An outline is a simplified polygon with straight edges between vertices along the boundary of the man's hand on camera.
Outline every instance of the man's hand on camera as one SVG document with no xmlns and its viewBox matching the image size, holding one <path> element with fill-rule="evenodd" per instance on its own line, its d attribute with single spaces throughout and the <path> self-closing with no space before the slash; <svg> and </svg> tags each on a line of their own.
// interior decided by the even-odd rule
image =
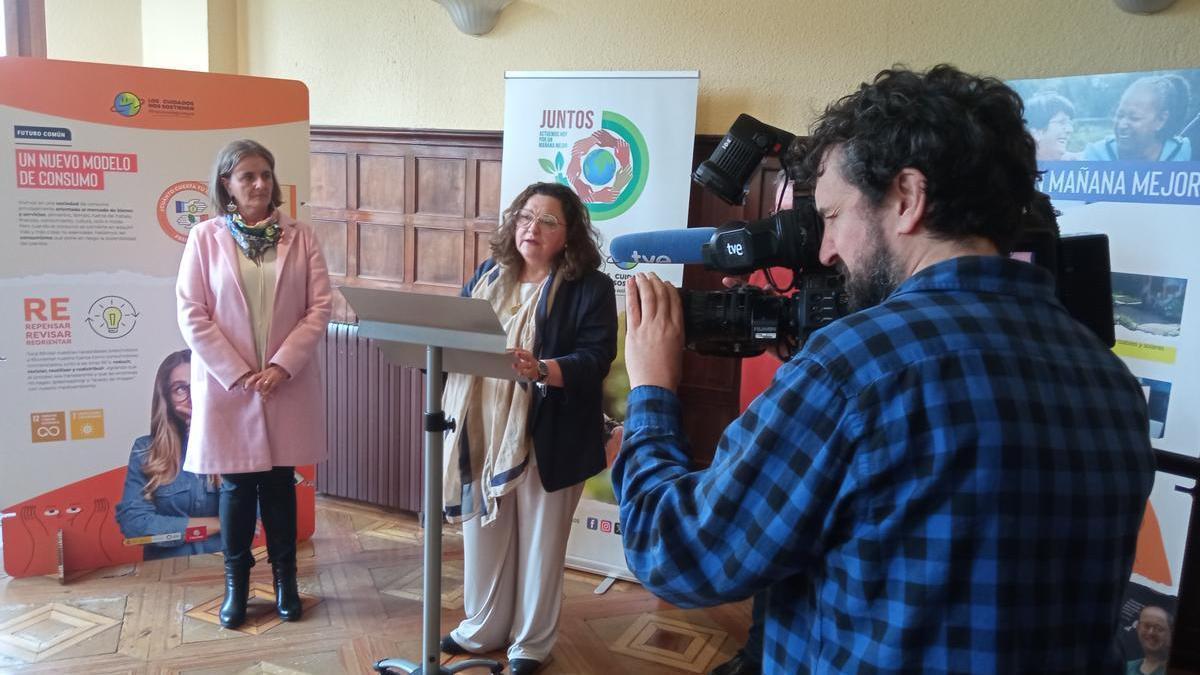
<svg viewBox="0 0 1200 675">
<path fill-rule="evenodd" d="M 722 277 L 722 284 L 725 288 L 730 289 L 748 285 L 750 278 L 749 273 L 744 275 L 726 276 Z"/>
<path fill-rule="evenodd" d="M 626 287 L 627 325 L 625 348 L 625 360 L 631 388 L 646 385 L 658 386 L 675 392 L 681 378 L 684 327 L 682 305 L 678 291 L 670 284 L 661 280 L 654 274 L 639 273 L 629 280 Z"/>
</svg>

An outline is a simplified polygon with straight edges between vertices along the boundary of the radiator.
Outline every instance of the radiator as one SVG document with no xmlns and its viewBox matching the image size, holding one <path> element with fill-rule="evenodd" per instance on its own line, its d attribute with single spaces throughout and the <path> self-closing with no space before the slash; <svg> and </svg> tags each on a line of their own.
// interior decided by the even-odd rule
<svg viewBox="0 0 1200 675">
<path fill-rule="evenodd" d="M 423 377 L 420 370 L 388 364 L 373 340 L 358 337 L 357 325 L 330 322 L 320 358 L 325 375 L 328 459 L 317 468 L 317 490 L 325 494 L 412 512 L 420 512 L 422 495 L 422 427 Z"/>
</svg>

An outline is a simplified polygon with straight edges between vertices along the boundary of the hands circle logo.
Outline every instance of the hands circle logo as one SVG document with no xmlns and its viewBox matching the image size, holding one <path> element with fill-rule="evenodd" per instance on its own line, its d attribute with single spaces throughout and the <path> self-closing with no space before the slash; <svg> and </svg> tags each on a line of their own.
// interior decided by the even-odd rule
<svg viewBox="0 0 1200 675">
<path fill-rule="evenodd" d="M 552 175 L 555 181 L 571 187 L 587 207 L 593 220 L 604 220 L 614 218 L 625 212 L 637 201 L 644 189 L 649 171 L 649 153 L 645 140 L 637 126 L 629 119 L 612 111 L 603 111 L 601 129 L 573 143 L 568 161 L 560 150 L 553 159 L 541 158 L 539 163 L 543 170 Z"/>
</svg>

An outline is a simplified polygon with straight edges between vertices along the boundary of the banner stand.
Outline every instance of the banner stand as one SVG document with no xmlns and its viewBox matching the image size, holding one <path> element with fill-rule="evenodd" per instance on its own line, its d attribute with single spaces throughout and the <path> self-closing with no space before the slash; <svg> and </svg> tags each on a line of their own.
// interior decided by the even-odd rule
<svg viewBox="0 0 1200 675">
<path fill-rule="evenodd" d="M 612 278 L 618 299 L 618 352 L 603 386 L 604 412 L 614 430 L 623 420 L 629 387 L 624 365 L 624 287 L 636 272 L 652 272 L 679 287 L 683 278 L 683 265 L 643 262 L 631 264 L 613 262 L 607 243 L 616 235 L 687 227 L 699 76 L 699 71 L 514 71 L 505 73 L 504 139 L 501 184 L 501 204 L 506 204 L 533 182 L 555 182 L 570 187 L 581 199 L 602 239 L 603 271 Z M 615 579 L 636 580 L 625 563 L 619 515 L 608 469 L 585 481 L 583 494 L 572 520 L 566 566 Z M 605 442 L 611 458 L 616 437 L 614 432 Z M 602 594 L 612 582 L 607 580 L 596 591 Z"/>
</svg>

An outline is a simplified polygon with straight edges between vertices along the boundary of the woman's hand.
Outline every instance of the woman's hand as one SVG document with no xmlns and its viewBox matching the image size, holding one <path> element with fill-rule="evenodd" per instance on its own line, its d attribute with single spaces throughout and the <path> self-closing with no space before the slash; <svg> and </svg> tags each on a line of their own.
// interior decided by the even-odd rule
<svg viewBox="0 0 1200 675">
<path fill-rule="evenodd" d="M 514 357 L 513 368 L 521 380 L 536 382 L 539 376 L 538 365 L 539 361 L 530 351 L 518 348 L 508 350 Z M 564 380 L 562 370 L 558 363 L 552 359 L 544 360 L 547 370 L 547 376 L 541 381 L 544 386 L 557 387 L 564 387 Z"/>
<path fill-rule="evenodd" d="M 290 379 L 291 375 L 279 365 L 272 363 L 266 368 L 249 376 L 243 384 L 244 389 L 256 391 L 265 399 L 269 397 L 280 383 Z"/>
<path fill-rule="evenodd" d="M 521 379 L 529 381 L 534 381 L 538 378 L 537 360 L 529 350 L 516 348 L 509 351 L 513 357 L 513 362 L 512 366 L 514 370 Z"/>
<path fill-rule="evenodd" d="M 246 383 L 249 378 L 255 374 L 252 370 L 244 374 L 235 381 L 231 389 L 236 389 L 240 388 L 244 390 L 247 389 Z"/>
<path fill-rule="evenodd" d="M 606 467 L 611 467 L 616 458 L 619 453 L 623 439 L 624 428 L 623 424 L 615 427 L 608 438 L 605 443 Z"/>
</svg>

